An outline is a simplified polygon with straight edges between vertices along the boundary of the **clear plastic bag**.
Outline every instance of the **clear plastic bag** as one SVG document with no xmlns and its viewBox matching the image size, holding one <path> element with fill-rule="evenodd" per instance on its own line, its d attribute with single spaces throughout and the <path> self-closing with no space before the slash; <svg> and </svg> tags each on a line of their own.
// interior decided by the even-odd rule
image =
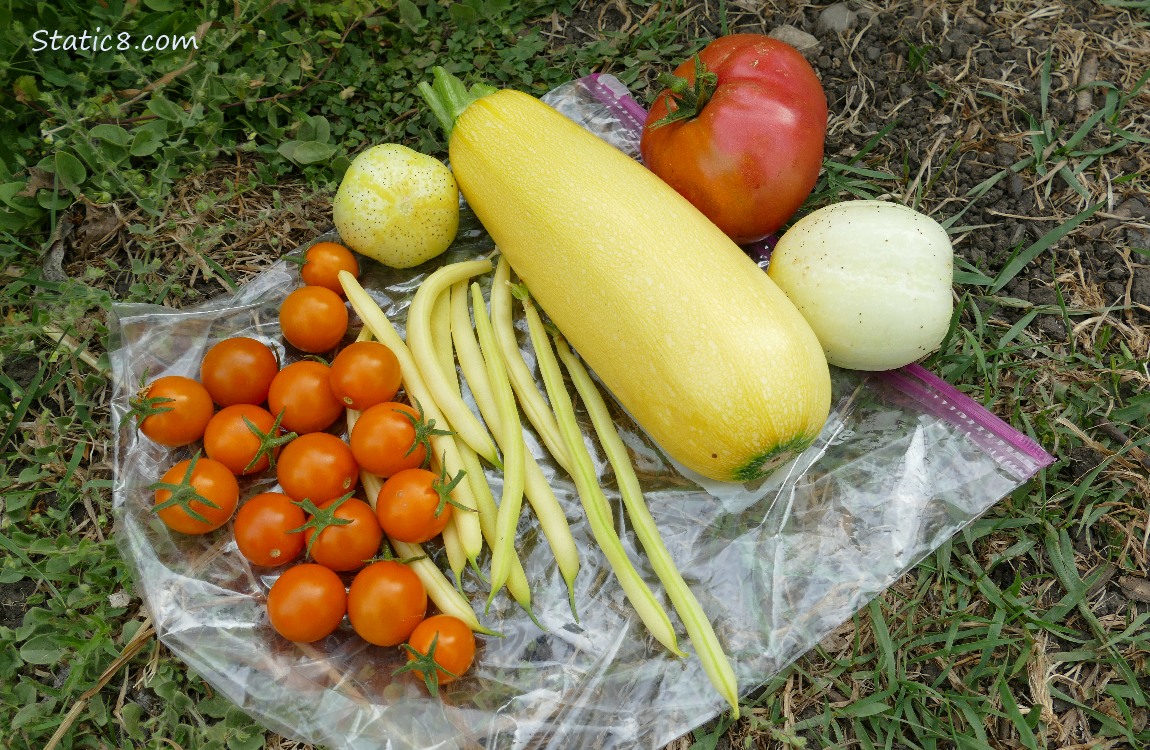
<svg viewBox="0 0 1150 750">
<path fill-rule="evenodd" d="M 228 527 L 200 539 L 170 534 L 151 513 L 152 494 L 146 487 L 189 451 L 164 450 L 139 435 L 128 415 L 128 400 L 143 377 L 198 373 L 198 362 L 210 344 L 232 334 L 256 336 L 287 357 L 275 319 L 279 301 L 299 283 L 296 267 L 281 261 L 233 293 L 192 309 L 117 304 L 113 310 L 116 535 L 163 643 L 209 683 L 270 729 L 290 738 L 337 748 L 658 748 L 714 717 L 727 707 L 711 686 L 673 613 L 688 658 L 674 658 L 646 635 L 592 541 L 570 479 L 547 460 L 543 466 L 571 522 L 583 563 L 576 583 L 577 623 L 545 540 L 525 520 L 519 545 L 532 590 L 536 623 L 504 594 L 484 613 L 485 590 L 473 576 L 464 581 L 481 621 L 502 637 L 483 637 L 473 670 L 432 699 L 415 679 L 391 676 L 402 659 L 398 650 L 368 646 L 346 627 L 313 646 L 287 643 L 272 632 L 262 604 L 277 571 L 253 568 L 239 555 Z M 755 486 L 724 485 L 687 475 L 669 461 L 620 410 L 616 416 L 658 526 L 678 566 L 712 620 L 746 694 L 776 675 L 927 555 L 1052 460 L 1040 447 L 919 366 L 869 376 L 833 369 L 834 408 L 818 442 L 790 465 Z M 611 76 L 590 76 L 550 92 L 548 102 L 634 156 L 643 112 Z M 370 263 L 361 281 L 402 332 L 408 304 L 419 282 L 438 264 L 489 254 L 494 248 L 480 225 L 465 208 L 460 241 L 440 260 L 410 271 L 392 271 Z M 602 457 L 596 462 L 621 529 L 626 520 Z M 274 477 L 242 480 L 243 497 L 272 488 Z M 628 535 L 624 541 L 654 590 L 662 591 Z M 499 475 L 489 476 L 498 497 Z"/>
</svg>

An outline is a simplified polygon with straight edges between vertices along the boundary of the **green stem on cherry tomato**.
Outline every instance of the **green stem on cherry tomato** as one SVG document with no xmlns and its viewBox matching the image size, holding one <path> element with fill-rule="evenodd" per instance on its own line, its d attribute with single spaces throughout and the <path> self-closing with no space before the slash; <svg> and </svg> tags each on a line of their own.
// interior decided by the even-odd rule
<svg viewBox="0 0 1150 750">
<path fill-rule="evenodd" d="M 436 419 L 426 417 L 418 399 L 411 397 L 412 406 L 418 414 L 414 416 L 405 411 L 394 409 L 411 422 L 415 434 L 411 447 L 405 452 L 404 456 L 412 455 L 421 445 L 426 451 L 426 457 L 423 464 L 425 468 L 432 453 L 431 437 L 436 436 L 451 436 L 456 434 L 450 430 L 443 430 L 435 427 Z"/>
<path fill-rule="evenodd" d="M 146 383 L 146 375 L 141 378 L 140 387 L 135 395 L 129 402 L 130 409 L 129 415 L 135 418 L 138 427 L 149 417 L 171 411 L 175 407 L 159 405 L 169 403 L 175 403 L 175 399 L 168 397 L 150 397 L 151 384 Z"/>
<path fill-rule="evenodd" d="M 612 521 L 610 507 L 595 474 L 594 466 L 577 422 L 571 397 L 564 384 L 560 368 L 533 303 L 530 299 L 524 299 L 524 306 L 528 313 L 527 319 L 539 366 L 558 423 L 575 470 L 572 475 L 592 533 L 632 605 L 652 636 L 678 657 L 684 655 L 678 645 L 674 629 L 666 612 L 628 557 Z"/>
<path fill-rule="evenodd" d="M 178 506 L 191 518 L 201 523 L 210 525 L 212 522 L 190 506 L 194 502 L 198 502 L 209 508 L 220 509 L 219 505 L 198 492 L 192 482 L 196 465 L 202 455 L 198 450 L 190 461 L 184 476 L 179 483 L 155 482 L 147 488 L 152 491 L 166 490 L 171 493 L 170 497 L 162 503 L 155 504 L 152 508 L 153 512 L 158 512 L 174 506 Z"/>
<path fill-rule="evenodd" d="M 381 545 L 380 553 L 374 557 L 366 561 L 366 563 L 392 561 L 401 563 L 405 565 L 409 565 L 416 560 L 426 557 L 426 554 L 415 558 L 404 558 L 397 555 L 393 549 L 389 541 L 385 538 Z"/>
<path fill-rule="evenodd" d="M 426 654 L 422 653 L 409 644 L 403 644 L 403 648 L 410 654 L 411 660 L 393 671 L 393 675 L 414 671 L 418 672 L 422 675 L 426 687 L 432 696 L 437 696 L 439 683 L 439 671 L 453 678 L 458 678 L 459 676 L 440 665 L 435 661 L 434 656 L 438 641 L 438 632 L 432 638 Z"/>
<path fill-rule="evenodd" d="M 341 518 L 335 515 L 336 510 L 345 502 L 353 496 L 355 492 L 350 492 L 321 507 L 316 505 L 310 498 L 292 502 L 311 516 L 303 525 L 293 529 L 289 529 L 286 533 L 304 533 L 309 529 L 314 530 L 305 550 L 305 557 L 310 557 L 312 548 L 322 532 L 330 527 L 352 524 L 352 519 Z"/>
<path fill-rule="evenodd" d="M 445 507 L 449 504 L 456 508 L 465 512 L 475 512 L 475 509 L 463 505 L 452 498 L 451 494 L 468 472 L 462 469 L 453 476 L 448 473 L 445 465 L 440 461 L 441 466 L 439 474 L 432 482 L 431 487 L 438 494 L 439 500 L 434 515 L 438 519 Z"/>
<path fill-rule="evenodd" d="M 680 573 L 663 541 L 645 500 L 626 447 L 619 435 L 606 404 L 587 371 L 563 340 L 557 337 L 556 347 L 589 414 L 593 425 L 615 475 L 623 501 L 636 536 L 642 545 L 653 569 L 661 581 L 697 652 L 704 670 L 718 691 L 729 702 L 735 719 L 739 714 L 737 679 L 733 668 L 722 647 L 706 614 Z"/>
<path fill-rule="evenodd" d="M 278 434 L 284 413 L 282 408 L 275 418 L 271 427 L 267 432 L 263 431 L 245 415 L 241 416 L 249 431 L 259 440 L 259 445 L 253 457 L 243 469 L 245 473 L 251 470 L 265 455 L 268 459 L 268 468 L 274 472 L 276 465 L 277 450 L 299 436 L 294 432 Z"/>
</svg>

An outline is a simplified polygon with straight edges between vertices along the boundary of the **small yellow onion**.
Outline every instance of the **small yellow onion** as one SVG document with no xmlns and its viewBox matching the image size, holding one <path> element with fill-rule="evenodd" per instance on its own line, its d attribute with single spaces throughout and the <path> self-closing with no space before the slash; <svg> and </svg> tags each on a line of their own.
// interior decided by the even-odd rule
<svg viewBox="0 0 1150 750">
<path fill-rule="evenodd" d="M 349 248 L 393 268 L 411 268 L 442 254 L 456 237 L 459 221 L 459 191 L 450 169 L 438 159 L 401 145 L 388 143 L 369 148 L 354 159 L 341 181 L 333 203 L 333 220 L 340 237 Z"/>
<path fill-rule="evenodd" d="M 900 204 L 869 200 L 854 200 L 831 205 L 808 214 L 792 226 L 780 239 L 771 256 L 768 273 L 809 323 L 824 349 L 829 363 L 843 368 L 872 371 L 894 369 L 915 361 L 937 349 L 948 330 L 953 308 L 952 287 L 953 249 L 945 229 L 932 218 Z"/>
</svg>

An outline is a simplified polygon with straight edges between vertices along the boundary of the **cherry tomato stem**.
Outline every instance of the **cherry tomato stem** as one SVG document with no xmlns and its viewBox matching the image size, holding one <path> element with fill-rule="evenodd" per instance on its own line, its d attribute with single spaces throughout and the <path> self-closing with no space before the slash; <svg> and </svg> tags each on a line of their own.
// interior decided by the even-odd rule
<svg viewBox="0 0 1150 750">
<path fill-rule="evenodd" d="M 231 518 L 238 503 L 239 487 L 234 475 L 226 466 L 197 452 L 192 458 L 179 462 L 170 468 L 159 481 L 149 487 L 155 491 L 153 510 L 168 527 L 175 531 L 187 534 L 203 534 L 219 528 Z"/>
</svg>

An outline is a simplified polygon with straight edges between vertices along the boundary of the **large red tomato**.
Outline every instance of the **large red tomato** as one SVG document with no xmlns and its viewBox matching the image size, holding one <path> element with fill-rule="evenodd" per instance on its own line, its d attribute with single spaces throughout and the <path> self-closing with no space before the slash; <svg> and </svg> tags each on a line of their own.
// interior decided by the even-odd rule
<svg viewBox="0 0 1150 750">
<path fill-rule="evenodd" d="M 648 117 L 639 146 L 646 165 L 699 209 L 738 244 L 759 240 L 780 228 L 801 206 L 815 186 L 822 162 L 828 112 L 825 93 L 813 68 L 793 46 L 758 34 L 736 34 L 718 38 L 673 72 L 680 82 L 657 95 Z"/>
</svg>

